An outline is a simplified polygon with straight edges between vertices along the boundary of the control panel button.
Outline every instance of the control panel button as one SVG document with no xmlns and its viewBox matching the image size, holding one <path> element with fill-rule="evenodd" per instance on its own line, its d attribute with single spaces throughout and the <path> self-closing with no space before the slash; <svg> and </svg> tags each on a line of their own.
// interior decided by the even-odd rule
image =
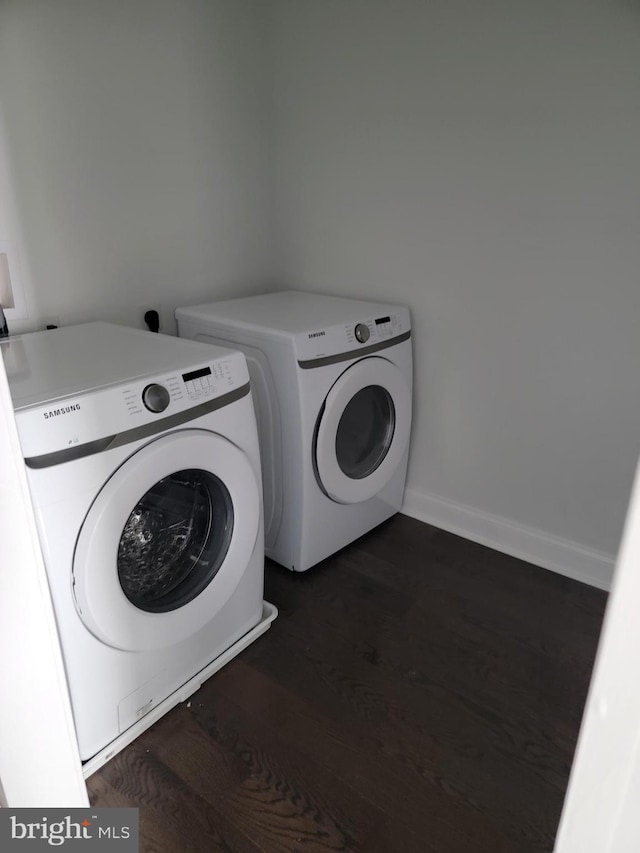
<svg viewBox="0 0 640 853">
<path fill-rule="evenodd" d="M 370 336 L 370 331 L 367 325 L 362 323 L 358 323 L 355 328 L 355 336 L 359 343 L 363 343 L 367 342 Z"/>
<path fill-rule="evenodd" d="M 150 411 L 155 413 L 159 413 L 163 411 L 168 407 L 170 400 L 170 395 L 168 390 L 164 386 L 154 383 L 145 387 L 142 393 L 142 400 L 146 408 Z"/>
</svg>

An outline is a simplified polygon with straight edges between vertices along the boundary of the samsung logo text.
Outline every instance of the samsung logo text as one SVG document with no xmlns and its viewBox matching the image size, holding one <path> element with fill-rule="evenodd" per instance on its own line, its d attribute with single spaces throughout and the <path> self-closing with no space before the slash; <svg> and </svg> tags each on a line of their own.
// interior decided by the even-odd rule
<svg viewBox="0 0 640 853">
<path fill-rule="evenodd" d="M 79 403 L 59 407 L 61 408 L 50 410 L 44 413 L 44 419 L 49 419 L 73 412 L 80 410 L 81 407 Z"/>
</svg>

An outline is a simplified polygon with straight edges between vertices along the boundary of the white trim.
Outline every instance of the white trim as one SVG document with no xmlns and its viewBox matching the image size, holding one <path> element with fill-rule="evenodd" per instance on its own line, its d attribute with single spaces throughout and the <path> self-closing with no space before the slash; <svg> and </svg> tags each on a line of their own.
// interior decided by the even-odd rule
<svg viewBox="0 0 640 853">
<path fill-rule="evenodd" d="M 583 546 L 578 543 L 551 535 L 543 531 L 436 496 L 407 488 L 401 512 L 409 516 L 470 540 L 603 590 L 610 590 L 616 557 Z"/>
<path fill-rule="evenodd" d="M 640 622 L 638 618 L 640 595 L 640 466 L 637 471 L 612 588 L 607 608 L 555 848 L 556 853 L 630 853 L 640 850 L 640 813 L 638 806 L 640 795 L 640 681 L 637 676 L 638 660 L 640 652 Z"/>
<path fill-rule="evenodd" d="M 0 549 L 2 561 L 0 568 L 0 766 L 2 805 L 12 807 L 80 807 L 88 805 L 62 658 L 44 564 L 41 552 L 3 361 L 0 355 Z"/>
</svg>

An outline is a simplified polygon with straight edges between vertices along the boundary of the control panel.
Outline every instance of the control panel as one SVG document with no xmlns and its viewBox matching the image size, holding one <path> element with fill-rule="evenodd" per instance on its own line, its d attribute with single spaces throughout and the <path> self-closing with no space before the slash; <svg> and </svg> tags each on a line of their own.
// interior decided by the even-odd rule
<svg viewBox="0 0 640 853">
<path fill-rule="evenodd" d="M 296 335 L 296 346 L 297 358 L 301 361 L 341 355 L 374 346 L 392 345 L 395 339 L 410 331 L 410 322 L 408 309 L 397 306 L 388 309 L 389 313 L 381 313 L 375 316 L 355 317 L 351 322 L 312 330 L 306 333 Z"/>
<path fill-rule="evenodd" d="M 226 355 L 188 370 L 163 375 L 151 376 L 105 387 L 46 404 L 23 408 L 18 413 L 25 455 L 32 456 L 66 449 L 153 422 L 159 419 L 191 410 L 208 401 L 222 396 L 247 384 L 250 380 L 245 359 L 241 352 L 230 352 Z"/>
<path fill-rule="evenodd" d="M 167 376 L 157 381 L 149 382 L 141 388 L 136 386 L 123 388 L 122 393 L 129 415 L 136 415 L 146 411 L 156 414 L 161 414 L 171 407 L 175 411 L 220 395 L 234 387 L 232 376 L 232 366 L 229 360 L 224 359 L 190 371 Z"/>
<path fill-rule="evenodd" d="M 346 340 L 350 343 L 371 345 L 388 339 L 400 334 L 405 330 L 398 314 L 390 314 L 382 316 L 363 320 L 352 326 L 345 326 Z"/>
</svg>

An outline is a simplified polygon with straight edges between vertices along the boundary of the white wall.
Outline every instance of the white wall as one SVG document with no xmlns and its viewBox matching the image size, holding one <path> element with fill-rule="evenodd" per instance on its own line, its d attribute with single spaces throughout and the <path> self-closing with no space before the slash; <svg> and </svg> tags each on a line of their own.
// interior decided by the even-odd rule
<svg viewBox="0 0 640 853">
<path fill-rule="evenodd" d="M 92 0 L 4 0 L 0 6 L 0 107 L 4 115 L 0 139 L 0 239 L 11 240 L 18 247 L 31 322 L 13 330 L 37 326 L 43 318 L 58 317 L 63 324 L 101 318 L 140 326 L 145 308 L 161 306 L 163 327 L 173 332 L 173 309 L 177 305 L 264 286 L 271 268 L 269 149 L 263 144 L 266 123 L 265 32 L 266 5 L 259 0 L 137 0 L 125 4 Z"/>
<path fill-rule="evenodd" d="M 606 585 L 620 537 L 640 442 L 640 396 L 637 392 L 640 360 L 639 113 L 640 9 L 624 0 L 488 0 L 430 0 L 278 0 L 273 34 L 280 280 L 291 286 L 399 301 L 411 306 L 415 328 L 416 414 L 409 476 L 408 511 L 492 539 L 543 564 L 568 563 L 556 567 Z"/>
<path fill-rule="evenodd" d="M 99 317 L 141 326 L 144 308 L 161 307 L 164 330 L 172 332 L 175 305 L 265 289 L 272 283 L 405 302 L 411 307 L 415 325 L 416 411 L 406 511 L 561 571 L 607 585 L 640 446 L 639 339 L 635 328 L 640 309 L 638 215 L 640 128 L 637 89 L 640 66 L 640 12 L 625 0 L 487 0 L 429 0 L 138 0 L 121 4 L 98 0 L 4 0 L 0 5 L 0 239 L 16 243 L 30 315 L 29 328 L 55 316 L 65 324 Z"/>
</svg>

